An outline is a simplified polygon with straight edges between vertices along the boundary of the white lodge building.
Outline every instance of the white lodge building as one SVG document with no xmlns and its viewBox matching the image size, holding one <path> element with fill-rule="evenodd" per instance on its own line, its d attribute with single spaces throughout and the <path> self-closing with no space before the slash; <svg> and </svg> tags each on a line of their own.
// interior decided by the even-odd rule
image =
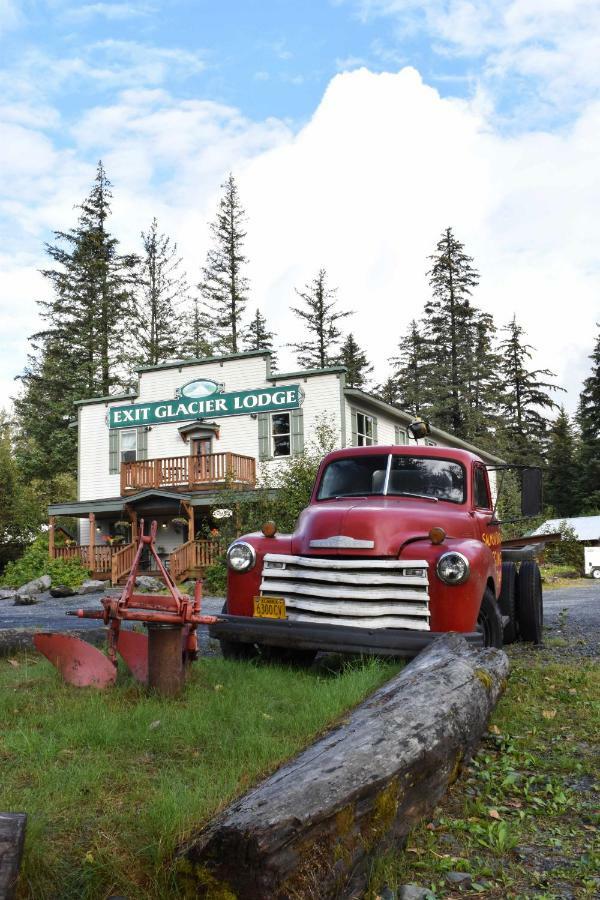
<svg viewBox="0 0 600 900">
<path fill-rule="evenodd" d="M 96 576 L 118 581 L 129 571 L 134 553 L 139 518 L 158 520 L 157 550 L 176 578 L 197 574 L 215 557 L 219 544 L 208 537 L 211 528 L 219 525 L 212 515 L 222 488 L 252 490 L 256 486 L 257 465 L 279 465 L 287 458 L 301 453 L 324 420 L 336 431 L 338 447 L 413 443 L 407 428 L 413 417 L 364 392 L 345 387 L 344 367 L 286 373 L 271 373 L 269 352 L 257 351 L 195 361 L 178 361 L 140 369 L 137 393 L 78 401 L 78 500 L 50 506 L 50 553 L 55 556 L 81 556 Z M 78 519 L 78 543 L 59 546 L 55 538 L 55 517 L 69 516 Z M 501 460 L 433 427 L 428 441 L 433 445 L 463 447 L 481 455 L 486 462 L 498 464 Z"/>
</svg>

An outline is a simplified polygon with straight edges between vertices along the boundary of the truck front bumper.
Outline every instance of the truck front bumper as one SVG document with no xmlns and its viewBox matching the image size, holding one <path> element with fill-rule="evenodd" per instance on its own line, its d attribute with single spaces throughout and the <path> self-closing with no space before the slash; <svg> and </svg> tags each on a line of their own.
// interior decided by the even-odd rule
<svg viewBox="0 0 600 900">
<path fill-rule="evenodd" d="M 209 626 L 209 633 L 212 638 L 227 641 L 292 648 L 409 658 L 413 657 L 443 633 L 402 629 L 370 629 L 331 624 L 300 623 L 281 620 L 220 614 L 216 623 Z M 483 647 L 483 635 L 479 632 L 460 633 L 472 647 Z"/>
</svg>

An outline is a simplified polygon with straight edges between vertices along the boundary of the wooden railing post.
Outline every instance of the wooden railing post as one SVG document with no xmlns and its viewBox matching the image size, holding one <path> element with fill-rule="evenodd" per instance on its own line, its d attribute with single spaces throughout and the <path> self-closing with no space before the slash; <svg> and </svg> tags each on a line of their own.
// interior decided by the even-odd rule
<svg viewBox="0 0 600 900">
<path fill-rule="evenodd" d="M 91 512 L 89 514 L 89 528 L 90 532 L 89 536 L 88 559 L 88 568 L 93 572 L 94 568 L 95 558 L 96 520 L 95 513 Z"/>
<path fill-rule="evenodd" d="M 53 559 L 55 555 L 55 530 L 56 516 L 50 516 L 49 519 L 48 544 L 48 554 L 50 559 Z"/>
</svg>

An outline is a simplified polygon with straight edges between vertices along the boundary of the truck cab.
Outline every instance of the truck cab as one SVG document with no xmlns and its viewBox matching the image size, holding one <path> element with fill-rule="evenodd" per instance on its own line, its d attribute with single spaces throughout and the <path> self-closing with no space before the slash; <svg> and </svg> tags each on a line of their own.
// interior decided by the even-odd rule
<svg viewBox="0 0 600 900">
<path fill-rule="evenodd" d="M 411 657 L 442 632 L 456 631 L 475 645 L 502 646 L 504 624 L 498 602 L 502 588 L 503 569 L 499 524 L 495 517 L 488 473 L 481 458 L 465 450 L 438 447 L 393 445 L 350 448 L 329 453 L 321 462 L 309 504 L 300 516 L 294 534 L 278 534 L 273 523 L 267 523 L 262 531 L 242 536 L 228 548 L 228 596 L 222 618 L 210 631 L 221 640 L 225 655 L 243 655 L 252 645 L 301 651 L 336 650 Z"/>
</svg>

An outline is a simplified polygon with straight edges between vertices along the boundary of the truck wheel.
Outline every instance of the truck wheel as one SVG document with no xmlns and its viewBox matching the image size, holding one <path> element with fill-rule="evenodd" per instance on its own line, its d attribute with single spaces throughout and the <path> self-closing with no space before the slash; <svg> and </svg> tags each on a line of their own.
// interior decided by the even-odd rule
<svg viewBox="0 0 600 900">
<path fill-rule="evenodd" d="M 498 605 L 502 616 L 507 616 L 509 620 L 504 626 L 503 631 L 503 636 L 504 644 L 514 643 L 517 638 L 517 612 L 516 608 L 517 600 L 517 573 L 515 564 L 512 562 L 502 562 L 502 582 L 501 591 L 498 600 Z"/>
<path fill-rule="evenodd" d="M 232 660 L 248 660 L 258 657 L 258 651 L 255 645 L 251 643 L 236 642 L 220 639 L 219 642 L 222 655 L 225 659 Z M 225 602 L 222 608 L 221 613 L 227 614 L 227 602 Z"/>
<path fill-rule="evenodd" d="M 527 560 L 521 563 L 518 576 L 518 601 L 517 610 L 519 631 L 522 641 L 538 644 L 542 643 L 543 621 L 543 602 L 541 578 L 539 568 L 536 562 L 532 560 Z"/>
<path fill-rule="evenodd" d="M 477 630 L 483 634 L 483 642 L 485 647 L 503 648 L 503 628 L 501 615 L 493 592 L 488 586 L 484 593 L 477 622 Z"/>
<path fill-rule="evenodd" d="M 600 579 L 600 568 L 594 568 L 591 573 L 593 578 L 596 579 Z"/>
</svg>

